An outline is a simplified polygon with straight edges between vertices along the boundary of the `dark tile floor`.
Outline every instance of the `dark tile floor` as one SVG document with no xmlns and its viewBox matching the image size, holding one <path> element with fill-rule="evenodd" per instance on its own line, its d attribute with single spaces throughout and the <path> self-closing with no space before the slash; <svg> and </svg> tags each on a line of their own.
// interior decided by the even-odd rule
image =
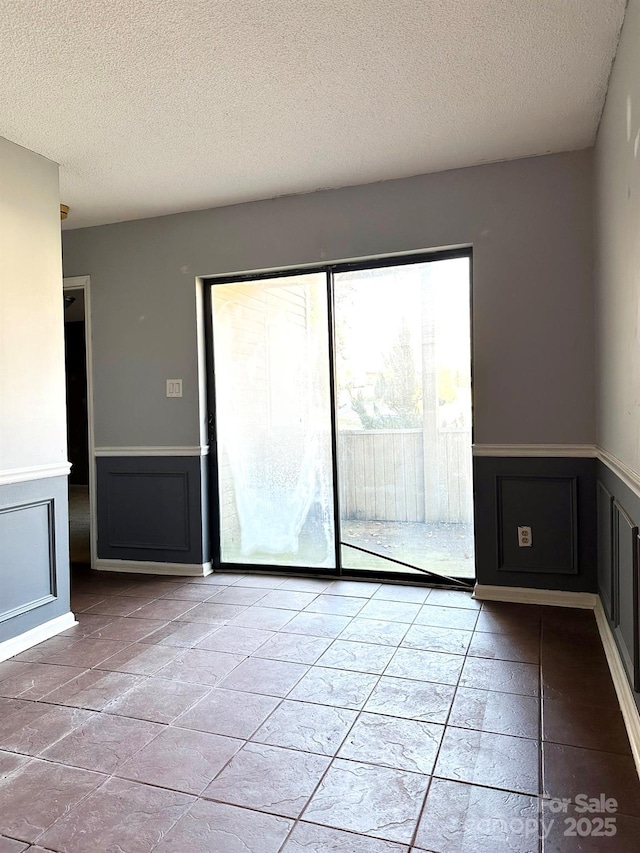
<svg viewBox="0 0 640 853">
<path fill-rule="evenodd" d="M 80 625 L 0 665 L 0 853 L 29 850 L 68 853 L 443 853 L 629 853 L 640 850 L 640 786 L 592 613 L 579 611 L 475 602 L 467 593 L 388 584 L 226 574 L 187 580 L 84 574 L 75 579 L 73 605 Z M 615 798 L 615 810 L 584 811 L 581 796 Z"/>
</svg>

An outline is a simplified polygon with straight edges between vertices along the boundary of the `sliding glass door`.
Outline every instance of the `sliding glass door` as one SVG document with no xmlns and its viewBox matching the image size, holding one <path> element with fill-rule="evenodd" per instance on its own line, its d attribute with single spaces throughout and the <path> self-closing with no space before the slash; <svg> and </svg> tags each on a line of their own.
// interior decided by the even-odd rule
<svg viewBox="0 0 640 853">
<path fill-rule="evenodd" d="M 304 275 L 216 285 L 212 288 L 211 309 L 214 370 L 220 548 L 220 562 L 310 568 L 336 569 L 333 485 L 331 406 L 326 277 L 322 272 Z"/>
<path fill-rule="evenodd" d="M 471 440 L 470 257 L 460 253 L 445 258 L 354 266 L 338 265 L 311 272 L 211 283 L 209 295 L 210 398 L 214 430 L 212 450 L 218 560 L 223 566 L 292 567 L 314 571 L 462 578 L 474 577 Z"/>
<path fill-rule="evenodd" d="M 339 491 L 342 566 L 346 569 L 420 574 L 426 570 L 443 576 L 474 578 L 473 515 L 471 456 L 471 381 L 469 259 L 465 258 L 338 272 L 334 275 Z"/>
</svg>

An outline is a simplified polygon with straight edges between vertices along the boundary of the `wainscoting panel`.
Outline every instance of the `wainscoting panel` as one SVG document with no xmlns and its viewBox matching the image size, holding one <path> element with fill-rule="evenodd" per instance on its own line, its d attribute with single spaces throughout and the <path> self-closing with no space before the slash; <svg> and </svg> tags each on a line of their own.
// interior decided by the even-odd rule
<svg viewBox="0 0 640 853">
<path fill-rule="evenodd" d="M 606 616 L 610 621 L 613 617 L 613 520 L 613 496 L 599 480 L 597 486 L 597 520 L 598 558 L 598 585 L 603 606 Z"/>
<path fill-rule="evenodd" d="M 11 566 L 11 572 L 2 579 L 2 612 L 0 621 L 8 619 L 55 598 L 56 592 L 55 519 L 53 499 L 6 506 L 0 509 L 0 566 Z M 23 582 L 28 577 L 28 583 Z"/>
<path fill-rule="evenodd" d="M 478 583 L 491 586 L 506 586 L 594 593 L 597 589 L 595 459 L 574 457 L 502 457 L 475 456 L 474 464 L 475 518 L 477 574 Z M 530 526 L 532 530 L 532 548 L 518 547 L 517 526 Z"/>
<path fill-rule="evenodd" d="M 504 572 L 537 572 L 561 574 L 578 574 L 577 511 L 577 482 L 575 478 L 505 476 L 497 476 L 498 570 Z M 518 541 L 518 527 L 524 525 L 532 528 L 532 547 L 520 547 Z"/>
<path fill-rule="evenodd" d="M 54 477 L 0 485 L 0 643 L 9 640 L 46 622 L 69 612 L 68 506 L 67 477 Z"/>
<path fill-rule="evenodd" d="M 114 548 L 156 549 L 182 551 L 190 551 L 188 517 L 188 473 L 184 471 L 170 472 L 112 472 L 108 476 L 107 484 L 108 494 L 108 513 L 107 547 Z"/>
<path fill-rule="evenodd" d="M 633 688 L 636 692 L 640 691 L 640 536 L 636 536 L 635 543 L 635 559 L 633 585 L 633 604 L 634 608 L 633 619 L 633 647 L 632 651 L 633 663 Z"/>
<path fill-rule="evenodd" d="M 639 561 L 640 551 L 639 529 L 640 519 L 640 498 L 604 461 L 598 461 L 597 469 L 598 517 L 598 574 L 599 592 L 608 621 L 637 704 L 640 709 L 640 642 L 638 625 L 640 613 L 639 577 L 640 569 Z"/>
<path fill-rule="evenodd" d="M 173 563 L 202 563 L 205 558 L 203 546 L 202 521 L 201 457 L 172 456 L 136 457 L 97 457 L 97 490 L 98 558 L 105 559 L 148 561 Z"/>
<path fill-rule="evenodd" d="M 614 499 L 613 508 L 613 529 L 614 533 L 613 552 L 614 603 L 613 612 L 614 635 L 618 644 L 628 676 L 632 681 L 634 670 L 634 622 L 635 604 L 633 594 L 637 545 L 638 527 L 618 501 Z"/>
</svg>

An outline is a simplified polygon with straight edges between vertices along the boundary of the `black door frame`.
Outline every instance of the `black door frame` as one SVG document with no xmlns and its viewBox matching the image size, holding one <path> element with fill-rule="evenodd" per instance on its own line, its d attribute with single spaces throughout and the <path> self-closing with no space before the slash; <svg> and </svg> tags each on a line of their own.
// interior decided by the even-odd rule
<svg viewBox="0 0 640 853">
<path fill-rule="evenodd" d="M 209 477 L 208 498 L 211 558 L 214 571 L 252 573 L 260 574 L 269 573 L 352 579 L 371 579 L 443 586 L 472 587 L 476 579 L 450 578 L 425 570 L 413 570 L 421 573 L 342 568 L 341 543 L 336 401 L 335 348 L 334 274 L 343 272 L 427 263 L 458 258 L 469 259 L 470 328 L 471 358 L 472 444 L 474 431 L 473 406 L 473 253 L 471 247 L 460 248 L 345 262 L 236 274 L 228 274 L 203 278 L 204 290 L 208 436 L 209 448 L 208 473 Z M 217 429 L 215 413 L 216 397 L 213 335 L 212 290 L 217 285 L 254 282 L 314 274 L 325 274 L 327 294 L 331 435 L 332 477 L 336 568 L 308 568 L 275 564 L 229 563 L 221 561 L 220 500 Z"/>
</svg>

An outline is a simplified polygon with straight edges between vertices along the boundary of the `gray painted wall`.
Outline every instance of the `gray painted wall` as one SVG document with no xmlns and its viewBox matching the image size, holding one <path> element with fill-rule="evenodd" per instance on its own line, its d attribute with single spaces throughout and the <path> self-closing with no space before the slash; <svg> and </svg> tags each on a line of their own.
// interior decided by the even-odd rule
<svg viewBox="0 0 640 853">
<path fill-rule="evenodd" d="M 640 317 L 640 51 L 640 0 L 630 0 L 627 11 L 597 140 L 595 161 L 596 209 L 596 268 L 595 281 L 597 328 L 597 440 L 600 445 L 630 469 L 630 475 L 640 476 L 640 368 L 639 349 Z M 640 707 L 640 641 L 638 635 L 640 601 L 638 596 L 639 546 L 636 533 L 640 518 L 640 491 L 629 489 L 608 466 L 599 462 L 597 494 L 598 538 L 598 582 L 600 594 L 630 680 L 635 683 L 636 701 Z"/>
<path fill-rule="evenodd" d="M 199 444 L 195 276 L 282 267 L 467 244 L 474 245 L 474 326 L 475 440 L 479 443 L 590 443 L 594 441 L 591 152 L 584 151 L 483 166 L 363 186 L 66 232 L 63 239 L 65 276 L 91 275 L 96 446 L 182 446 Z M 165 399 L 166 378 L 184 379 L 184 398 Z"/>
<path fill-rule="evenodd" d="M 66 466 L 64 343 L 58 177 L 58 165 L 5 139 L 0 140 L 0 644 L 69 612 L 68 505 L 66 476 L 42 477 L 43 473 L 65 474 Z"/>
<path fill-rule="evenodd" d="M 640 369 L 639 346 L 640 324 L 640 49 L 640 0 L 630 0 L 610 84 L 596 146 L 597 219 L 596 226 L 596 289 L 598 329 L 598 443 L 634 471 L 640 474 Z"/>
</svg>

